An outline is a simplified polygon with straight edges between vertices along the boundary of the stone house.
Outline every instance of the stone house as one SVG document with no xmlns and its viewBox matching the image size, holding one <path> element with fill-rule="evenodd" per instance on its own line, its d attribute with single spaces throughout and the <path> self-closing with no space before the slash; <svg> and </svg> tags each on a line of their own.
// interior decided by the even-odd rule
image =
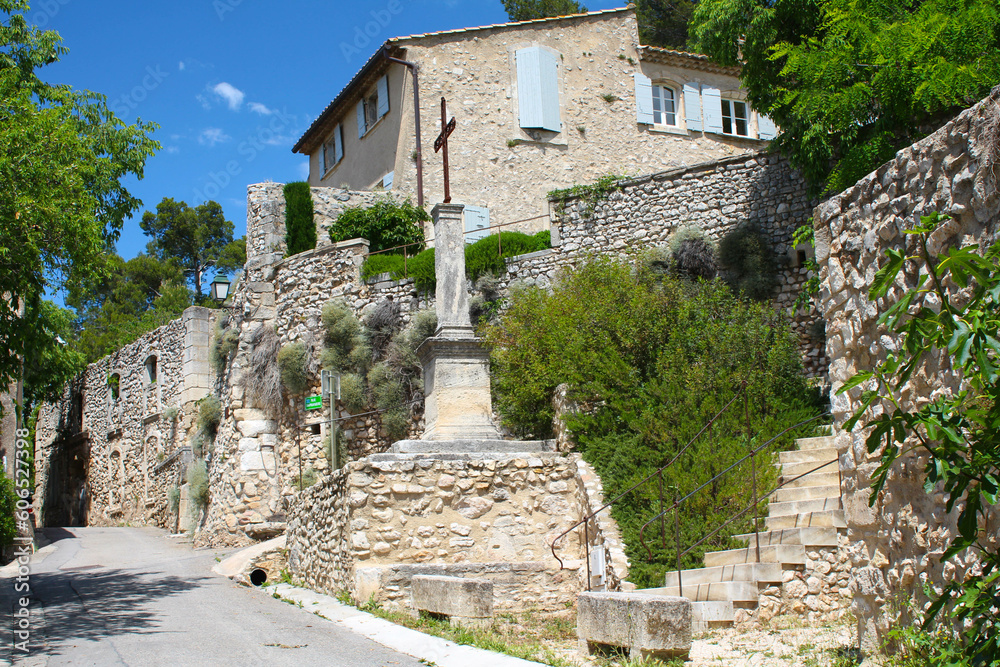
<svg viewBox="0 0 1000 667">
<path fill-rule="evenodd" d="M 712 64 L 706 56 L 640 45 L 634 6 L 623 9 L 394 38 L 385 42 L 296 142 L 293 151 L 309 156 L 309 184 L 358 190 L 384 189 L 429 207 L 443 200 L 443 169 L 433 144 L 440 131 L 442 97 L 457 124 L 449 143 L 451 193 L 454 201 L 467 204 L 466 231 L 497 224 L 525 221 L 524 229 L 543 229 L 550 191 L 596 180 L 605 175 L 651 173 L 760 150 L 775 133 L 773 123 L 750 110 L 736 70 Z"/>
</svg>

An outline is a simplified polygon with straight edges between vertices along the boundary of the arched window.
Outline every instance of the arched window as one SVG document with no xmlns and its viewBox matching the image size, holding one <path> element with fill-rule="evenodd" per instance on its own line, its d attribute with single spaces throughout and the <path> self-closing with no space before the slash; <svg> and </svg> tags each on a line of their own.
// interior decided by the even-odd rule
<svg viewBox="0 0 1000 667">
<path fill-rule="evenodd" d="M 117 403 L 120 397 L 120 376 L 118 373 L 111 374 L 108 379 L 108 393 L 110 402 L 113 404 Z"/>
<path fill-rule="evenodd" d="M 157 357 L 154 355 L 150 355 L 145 362 L 145 375 L 147 384 L 155 384 L 157 381 Z"/>
</svg>

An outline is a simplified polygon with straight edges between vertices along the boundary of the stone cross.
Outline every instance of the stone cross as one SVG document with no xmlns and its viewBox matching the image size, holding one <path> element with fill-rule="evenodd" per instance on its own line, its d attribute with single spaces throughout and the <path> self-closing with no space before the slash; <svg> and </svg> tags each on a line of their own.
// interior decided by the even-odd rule
<svg viewBox="0 0 1000 667">
<path fill-rule="evenodd" d="M 438 321 L 437 337 L 452 338 L 473 338 L 474 334 L 469 315 L 467 285 L 465 269 L 464 204 L 449 204 L 437 204 L 432 211 L 434 222 L 435 269 L 436 281 L 436 309 Z"/>
</svg>

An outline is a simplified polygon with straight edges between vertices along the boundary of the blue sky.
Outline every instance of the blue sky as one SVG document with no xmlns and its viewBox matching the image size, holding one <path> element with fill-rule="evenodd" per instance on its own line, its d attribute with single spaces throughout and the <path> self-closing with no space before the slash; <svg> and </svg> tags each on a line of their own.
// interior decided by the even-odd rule
<svg viewBox="0 0 1000 667">
<path fill-rule="evenodd" d="M 103 93 L 121 118 L 131 123 L 138 118 L 160 124 L 155 136 L 164 148 L 147 161 L 144 180 L 127 182 L 130 189 L 145 205 L 124 227 L 117 251 L 127 259 L 143 251 L 147 241 L 137 223 L 143 210 L 152 210 L 164 196 L 195 205 L 211 198 L 220 203 L 241 237 L 246 227 L 246 185 L 267 180 L 286 182 L 306 177 L 306 157 L 291 153 L 292 145 L 374 51 L 389 37 L 504 22 L 508 19 L 500 0 L 382 0 L 343 2 L 288 0 L 279 4 L 262 0 L 32 0 L 29 23 L 59 32 L 70 51 L 60 61 L 39 71 L 43 80 Z M 587 1 L 590 11 L 625 5 L 621 0 Z"/>
</svg>

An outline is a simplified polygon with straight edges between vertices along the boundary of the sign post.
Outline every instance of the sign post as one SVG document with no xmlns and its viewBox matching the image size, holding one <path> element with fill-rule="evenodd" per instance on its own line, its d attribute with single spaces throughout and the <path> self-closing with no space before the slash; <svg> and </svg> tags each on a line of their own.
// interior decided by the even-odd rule
<svg viewBox="0 0 1000 667">
<path fill-rule="evenodd" d="M 339 467 L 337 445 L 337 421 L 336 417 L 337 403 L 341 394 L 341 374 L 326 370 L 321 370 L 321 396 L 312 398 L 317 398 L 320 402 L 317 408 L 322 408 L 322 399 L 327 398 L 330 402 L 330 424 L 329 428 L 330 436 L 331 467 L 335 472 Z"/>
</svg>

